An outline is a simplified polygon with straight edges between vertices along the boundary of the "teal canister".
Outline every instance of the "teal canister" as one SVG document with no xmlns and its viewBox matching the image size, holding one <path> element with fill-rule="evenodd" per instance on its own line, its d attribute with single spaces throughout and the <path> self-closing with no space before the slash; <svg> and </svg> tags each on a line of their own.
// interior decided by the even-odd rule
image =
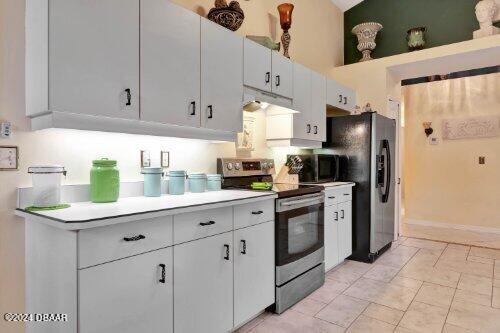
<svg viewBox="0 0 500 333">
<path fill-rule="evenodd" d="M 207 190 L 210 191 L 217 191 L 221 190 L 221 186 L 222 178 L 220 174 L 210 174 L 208 175 L 207 176 Z"/>
<path fill-rule="evenodd" d="M 94 203 L 116 202 L 118 200 L 120 188 L 120 182 L 119 171 L 117 168 L 117 162 L 114 160 L 110 160 L 106 158 L 101 158 L 103 159 L 93 161 L 93 165 L 90 174 L 90 187 L 91 201 Z"/>
<path fill-rule="evenodd" d="M 163 169 L 159 167 L 148 167 L 142 169 L 142 173 L 144 176 L 144 196 L 149 197 L 157 197 L 161 196 L 161 188 L 163 176 Z"/>
<path fill-rule="evenodd" d="M 195 173 L 189 175 L 189 188 L 190 192 L 195 193 L 201 193 L 206 191 L 207 179 L 207 178 L 206 174 L 202 173 Z"/>
<path fill-rule="evenodd" d="M 181 195 L 185 193 L 185 188 L 186 172 L 182 170 L 178 170 L 180 171 L 172 171 L 168 173 L 169 179 L 168 185 L 169 189 L 169 194 L 174 195 Z"/>
</svg>

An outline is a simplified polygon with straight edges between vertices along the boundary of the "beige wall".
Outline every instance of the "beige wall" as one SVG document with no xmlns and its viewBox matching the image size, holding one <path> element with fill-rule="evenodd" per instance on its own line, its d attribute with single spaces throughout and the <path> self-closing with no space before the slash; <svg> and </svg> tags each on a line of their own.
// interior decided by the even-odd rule
<svg viewBox="0 0 500 333">
<path fill-rule="evenodd" d="M 415 66 L 422 66 L 417 62 L 421 62 L 432 59 L 460 54 L 471 51 L 494 47 L 500 47 L 500 35 L 483 38 L 416 51 L 349 65 L 331 68 L 328 75 L 334 79 L 356 90 L 357 94 L 357 101 L 358 105 L 363 106 L 368 102 L 372 104 L 372 109 L 379 111 L 382 114 L 390 116 L 387 112 L 387 96 L 397 99 L 401 99 L 401 88 L 400 84 L 401 78 L 398 74 L 391 72 L 391 67 L 400 65 Z"/>
<path fill-rule="evenodd" d="M 405 107 L 405 177 L 405 211 L 407 220 L 417 220 L 464 225 L 500 228 L 500 137 L 453 140 L 441 141 L 442 132 L 441 128 L 443 119 L 463 118 L 476 116 L 493 115 L 500 117 L 500 73 L 407 86 L 403 87 L 403 92 Z M 441 142 L 437 145 L 429 145 L 422 123 L 432 121 L 433 133 Z M 478 165 L 478 156 L 486 156 L 486 165 Z"/>
<path fill-rule="evenodd" d="M 43 163 L 64 165 L 69 172 L 65 183 L 87 183 L 91 160 L 105 156 L 118 160 L 123 180 L 141 180 L 138 164 L 139 149 L 147 149 L 151 151 L 154 163 L 158 163 L 160 150 L 171 151 L 171 169 L 184 169 L 190 172 L 215 172 L 215 158 L 219 156 L 235 156 L 236 152 L 233 144 L 214 144 L 205 141 L 67 130 L 49 130 L 29 133 L 27 120 L 24 115 L 24 0 L 0 0 L 0 121 L 7 120 L 14 124 L 14 137 L 8 140 L 0 139 L 0 145 L 19 145 L 21 154 L 20 170 L 15 172 L 0 172 L 0 312 L 24 312 L 24 220 L 14 217 L 16 187 L 30 185 L 30 179 L 26 171 L 28 166 Z M 327 0 L 298 1 L 294 16 L 291 53 L 293 59 L 326 74 L 328 69 L 342 63 L 342 16 L 340 11 Z M 268 14 L 276 15 L 276 1 L 254 0 L 241 2 L 247 17 L 243 26 L 238 33 L 245 34 L 271 35 Z M 266 157 L 275 158 L 278 164 L 282 164 L 286 154 L 298 150 L 283 148 L 268 149 L 265 144 L 265 116 L 260 111 L 256 115 L 256 151 L 243 156 Z M 199 12 L 209 7 L 210 1 L 178 1 L 187 7 Z M 22 332 L 22 324 L 9 324 L 0 319 L 0 332 Z"/>
</svg>

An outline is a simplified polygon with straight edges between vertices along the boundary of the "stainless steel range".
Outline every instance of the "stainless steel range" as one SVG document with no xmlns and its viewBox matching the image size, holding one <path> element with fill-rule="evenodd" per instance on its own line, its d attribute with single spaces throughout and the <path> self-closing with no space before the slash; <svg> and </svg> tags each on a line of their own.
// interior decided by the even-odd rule
<svg viewBox="0 0 500 333">
<path fill-rule="evenodd" d="M 321 186 L 286 184 L 274 184 L 271 190 L 278 194 L 275 205 L 275 252 L 276 274 L 276 298 L 274 312 L 281 313 L 323 285 L 325 277 L 324 266 L 324 198 Z M 218 158 L 217 163 L 218 173 L 223 176 L 222 187 L 226 189 L 232 188 L 251 190 L 252 182 L 272 182 L 272 176 L 274 172 L 274 161 L 270 159 L 254 159 Z"/>
</svg>

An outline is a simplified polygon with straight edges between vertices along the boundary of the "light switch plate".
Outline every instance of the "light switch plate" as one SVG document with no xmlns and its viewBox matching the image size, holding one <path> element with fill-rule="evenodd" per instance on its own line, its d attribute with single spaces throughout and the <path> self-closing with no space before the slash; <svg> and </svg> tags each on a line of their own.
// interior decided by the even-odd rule
<svg viewBox="0 0 500 333">
<path fill-rule="evenodd" d="M 0 123 L 0 137 L 5 138 L 10 138 L 12 134 L 12 126 L 10 122 L 4 122 Z"/>
<path fill-rule="evenodd" d="M 19 156 L 19 150 L 17 146 L 0 146 L 0 171 L 13 171 L 18 170 L 19 164 L 18 166 Z"/>
<path fill-rule="evenodd" d="M 151 165 L 150 152 L 146 150 L 141 150 L 141 167 L 150 167 Z"/>
<path fill-rule="evenodd" d="M 164 168 L 168 168 L 169 166 L 169 152 L 167 151 L 161 151 L 161 167 Z"/>
</svg>

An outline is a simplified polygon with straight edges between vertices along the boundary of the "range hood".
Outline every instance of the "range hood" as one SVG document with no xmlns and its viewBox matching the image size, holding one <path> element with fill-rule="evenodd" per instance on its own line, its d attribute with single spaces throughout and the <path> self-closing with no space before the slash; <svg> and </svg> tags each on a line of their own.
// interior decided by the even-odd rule
<svg viewBox="0 0 500 333">
<path fill-rule="evenodd" d="M 292 109 L 293 106 L 292 99 L 280 96 L 266 91 L 262 91 L 257 89 L 245 86 L 244 89 L 244 94 L 243 111 L 249 112 L 253 112 L 261 110 L 266 110 L 266 115 L 287 114 L 299 113 L 301 112 Z"/>
</svg>

